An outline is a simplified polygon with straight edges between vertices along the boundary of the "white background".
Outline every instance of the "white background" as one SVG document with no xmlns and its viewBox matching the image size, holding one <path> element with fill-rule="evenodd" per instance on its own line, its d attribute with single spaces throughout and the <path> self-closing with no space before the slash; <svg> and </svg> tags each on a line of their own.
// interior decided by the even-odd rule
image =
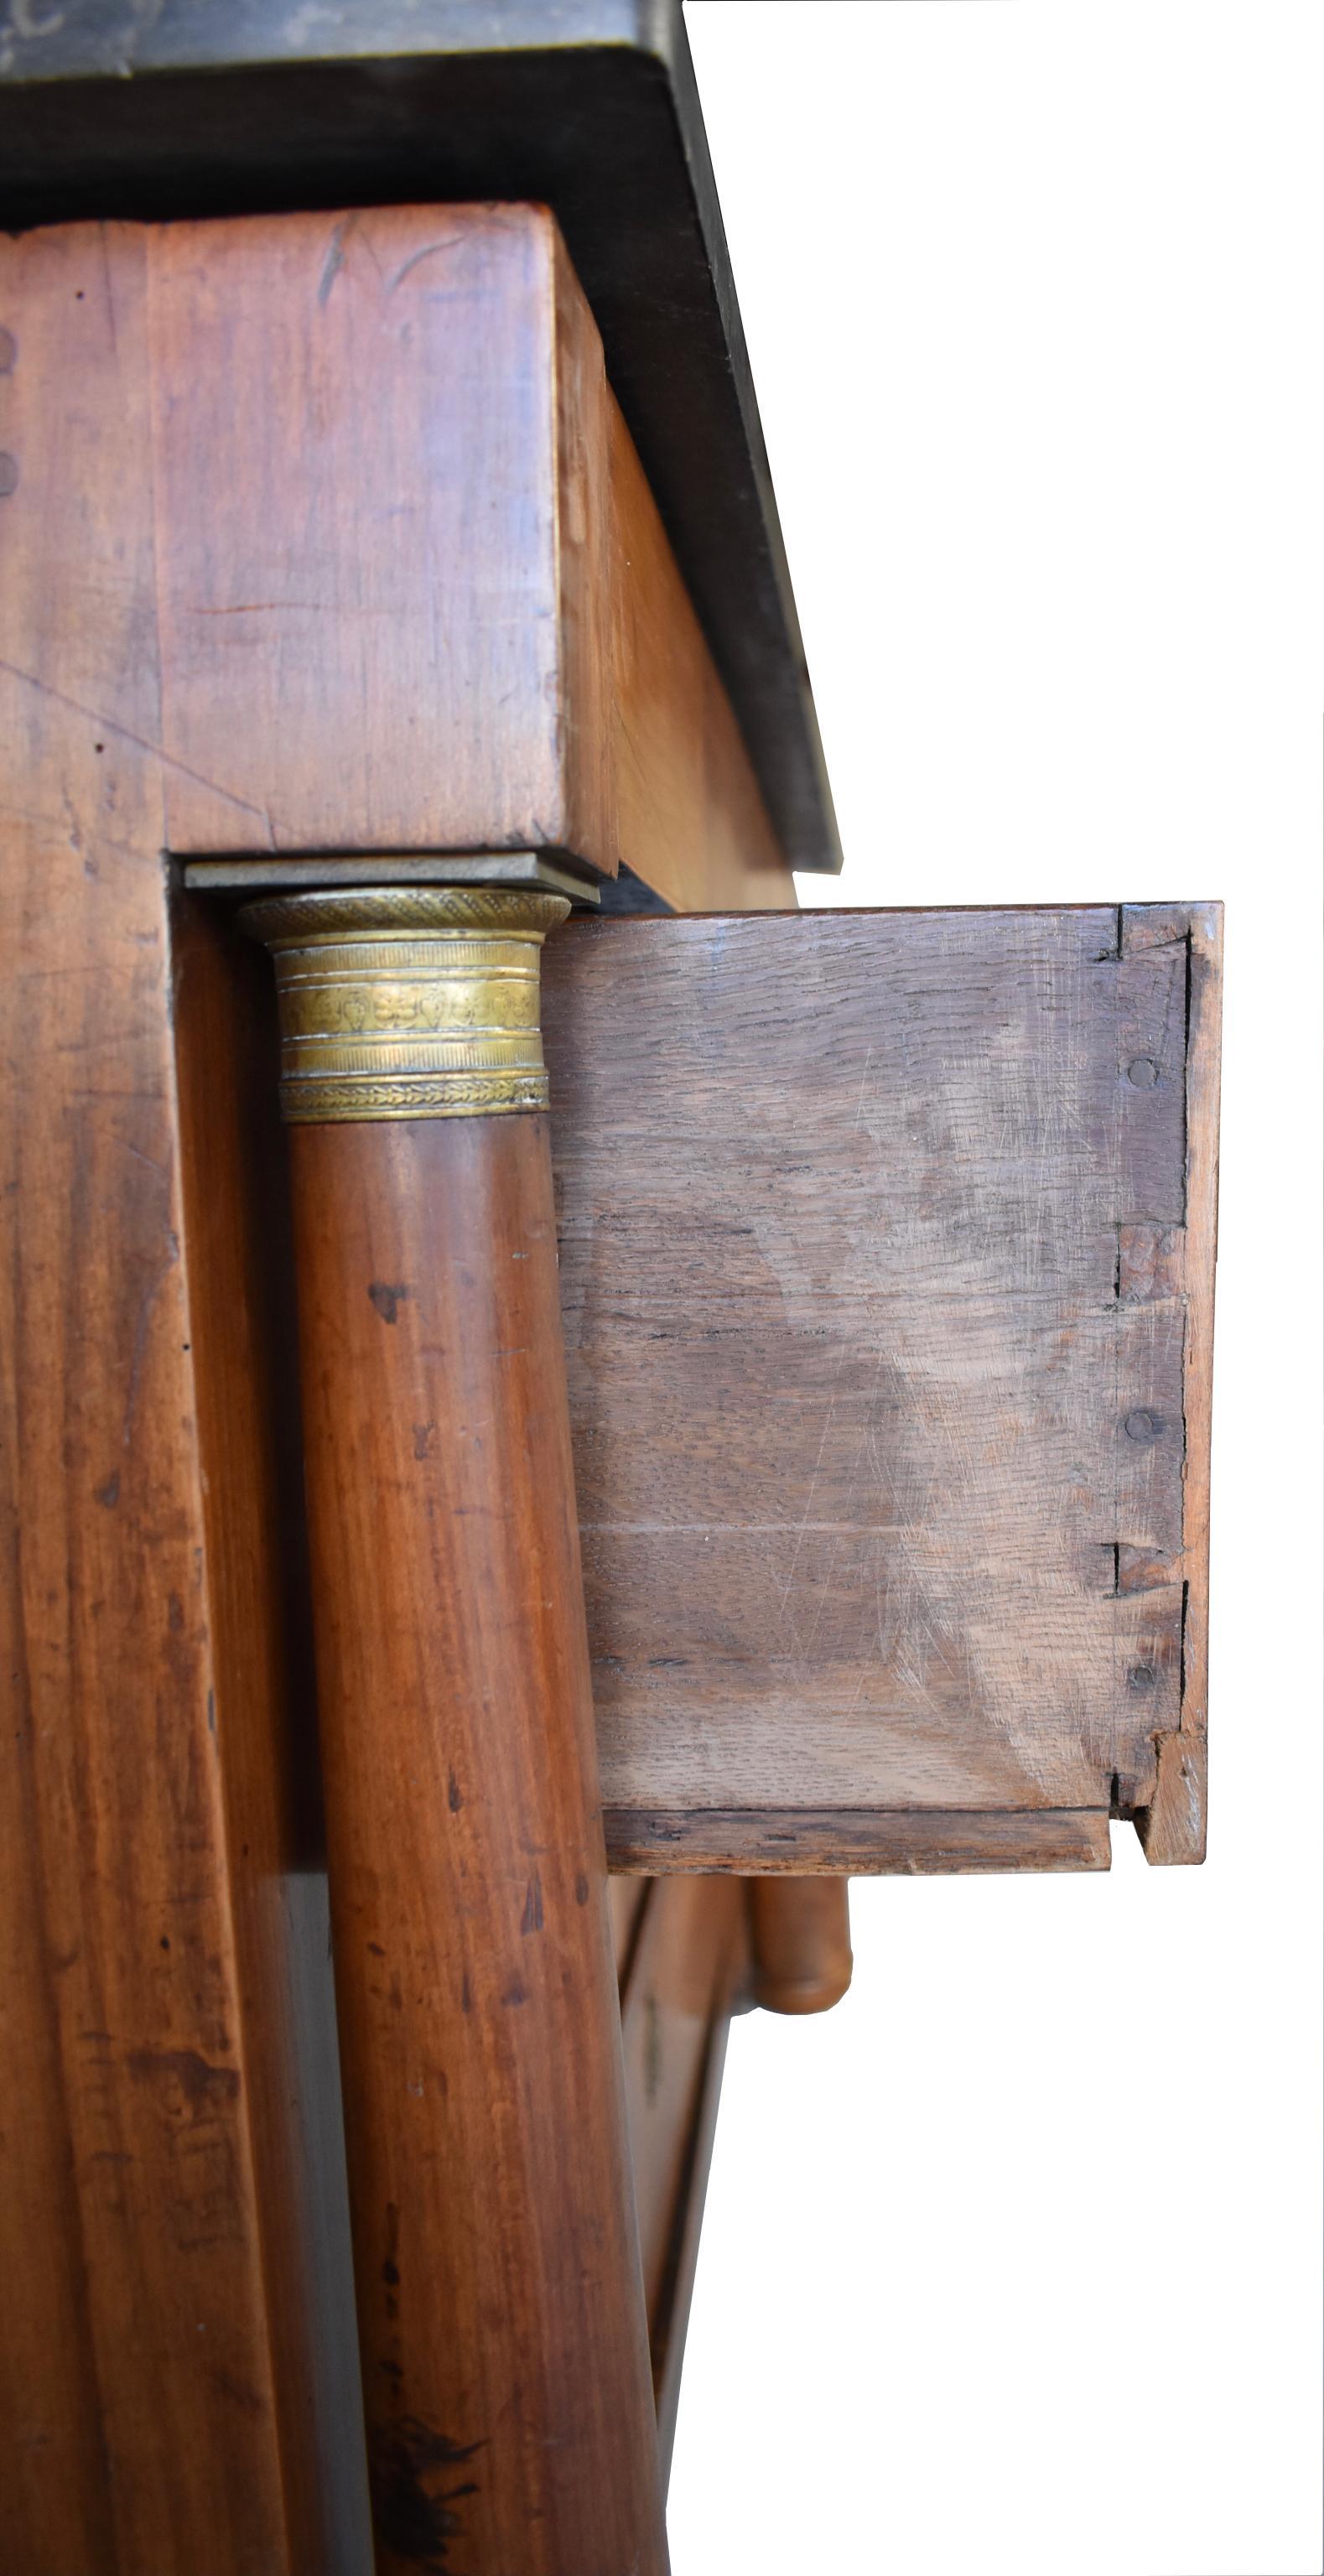
<svg viewBox="0 0 1324 2576">
<path fill-rule="evenodd" d="M 1110 1878 L 868 1881 L 854 1890 L 855 1990 L 821 2022 L 750 2016 L 733 2030 L 687 2358 L 670 2511 L 675 2576 L 1095 2576 L 1314 2576 L 1320 2567 L 1320 1839 L 1318 1182 L 1321 603 L 1324 599 L 1324 8 L 1267 0 L 985 6 L 699 0 L 687 17 L 848 862 L 839 883 L 802 878 L 801 901 L 1226 900 L 1226 1036 L 1214 1451 L 1211 1849 L 1205 1870 L 1147 1871 L 1130 1827 L 1116 1827 Z"/>
</svg>

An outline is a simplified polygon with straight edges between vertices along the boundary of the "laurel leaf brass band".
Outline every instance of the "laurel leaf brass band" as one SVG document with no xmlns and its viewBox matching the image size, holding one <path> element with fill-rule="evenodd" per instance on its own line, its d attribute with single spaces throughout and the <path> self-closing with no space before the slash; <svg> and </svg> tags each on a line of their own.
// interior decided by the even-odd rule
<svg viewBox="0 0 1324 2576">
<path fill-rule="evenodd" d="M 542 940 L 570 911 L 568 900 L 545 892 L 415 885 L 300 893 L 248 904 L 239 915 L 243 927 L 271 949 L 276 969 L 282 1037 L 281 1102 L 284 1118 L 293 1123 L 486 1115 L 547 1108 L 548 1092 L 539 1021 L 539 968 Z"/>
</svg>

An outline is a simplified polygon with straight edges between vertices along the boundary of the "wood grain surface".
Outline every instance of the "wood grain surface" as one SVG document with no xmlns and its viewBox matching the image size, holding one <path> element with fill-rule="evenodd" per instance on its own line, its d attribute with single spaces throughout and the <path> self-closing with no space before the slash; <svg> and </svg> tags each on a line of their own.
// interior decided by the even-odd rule
<svg viewBox="0 0 1324 2576">
<path fill-rule="evenodd" d="M 258 2208 L 268 2250 L 273 2357 L 291 2464 L 314 2488 L 302 2504 L 315 2562 L 357 2576 L 371 2550 L 325 1859 L 306 1543 L 288 1176 L 284 1132 L 272 1108 L 279 1053 L 268 962 L 222 912 L 175 892 L 171 905 L 171 1004 L 179 1117 L 179 1171 L 186 1243 L 212 1631 L 217 1664 L 227 1835 L 224 1863 L 236 1930 L 251 2077 L 250 2114 L 258 2156 Z"/>
<path fill-rule="evenodd" d="M 311 1568 L 338 2016 L 377 2565 L 385 2572 L 450 2561 L 497 2576 L 608 2576 L 666 2568 L 645 2309 L 626 2143 L 616 1976 L 609 1923 L 556 1285 L 556 1250 L 546 1118 L 528 1115 L 310 1125 L 290 1130 Z"/>
<path fill-rule="evenodd" d="M 666 900 L 793 903 L 792 881 L 765 812 L 745 749 L 604 374 L 600 339 L 551 217 L 541 207 L 396 207 L 157 227 L 146 236 L 163 675 L 161 733 L 169 758 L 166 830 L 175 853 L 558 849 L 609 875 L 624 861 Z"/>
<path fill-rule="evenodd" d="M 890 1838 L 906 1814 L 1091 1818 L 1154 1808 L 1169 1740 L 1185 1733 L 1182 1688 L 1187 1587 L 1203 1586 L 1206 1419 L 1187 1394 L 1208 1343 L 1215 1096 L 1210 1072 L 1188 1083 L 1188 1031 L 1217 1021 L 1216 908 L 1127 912 L 1103 906 L 1053 911 L 861 914 L 575 924 L 549 949 L 546 1003 L 571 1400 L 605 1807 L 616 1866 L 761 1867 L 773 1825 L 803 1867 L 910 1866 Z M 1012 1829 L 993 1840 L 1011 1865 L 1043 1865 L 1043 1846 Z M 1051 1866 L 1082 1839 L 1076 1822 L 1050 1829 Z M 824 1819 L 844 1825 L 826 1861 Z M 1086 1828 L 1087 1866 L 1107 1841 Z"/>
<path fill-rule="evenodd" d="M 948 1810 L 911 1807 L 864 1809 L 841 1806 L 828 1809 L 604 1809 L 604 1820 L 612 1868 L 630 1872 L 660 1869 L 769 1874 L 928 1875 L 1105 1870 L 1110 1866 L 1109 1810 L 1102 1806 L 1090 1809 Z"/>
<path fill-rule="evenodd" d="M 608 473 L 614 541 L 609 599 L 611 769 L 619 856 L 676 911 L 795 909 L 794 879 L 770 824 L 730 706 L 681 580 L 659 515 L 622 417 L 609 396 Z"/>
<path fill-rule="evenodd" d="M 255 1085 L 266 1086 L 260 1034 L 219 1028 L 208 956 L 172 950 L 155 609 L 145 234 L 112 225 L 0 243 L 0 319 L 14 346 L 0 385 L 0 444 L 15 470 L 0 509 L 0 719 L 4 741 L 2 1353 L 5 1669 L 11 1677 L 0 1820 L 3 2334 L 0 2338 L 0 2561 L 24 2576 L 231 2576 L 239 2568 L 355 2576 L 355 2469 L 363 2480 L 356 2394 L 337 2353 L 336 2177 L 310 2146 L 329 1999 L 324 1945 L 304 1903 L 309 1821 L 292 1784 L 301 1759 L 298 1588 L 279 1524 L 289 1468 L 267 1400 L 281 1369 L 268 1289 L 279 1229 L 262 1160 L 248 1162 Z M 201 1100 L 175 1047 L 176 1004 L 210 1063 Z"/>
<path fill-rule="evenodd" d="M 1123 929 L 1127 949 L 1181 939 L 1184 921 L 1188 950 L 1188 1012 L 1186 1158 L 1186 1224 L 1171 1287 L 1184 1298 L 1186 1325 L 1183 1396 L 1186 1433 L 1184 1507 L 1182 1689 L 1180 1727 L 1159 1745 L 1154 1799 L 1136 1812 L 1137 1829 L 1151 1863 L 1200 1863 L 1206 1850 L 1207 1783 L 1210 1465 L 1212 1419 L 1214 1302 L 1218 1220 L 1218 1113 L 1221 1049 L 1222 915 L 1217 905 L 1164 915 L 1148 908 L 1128 908 Z"/>
<path fill-rule="evenodd" d="M 662 2293 L 651 2322 L 659 2447 L 664 2481 L 670 2480 L 685 2348 L 731 2023 L 728 2012 L 719 2009 L 713 2016 L 704 2057 Z"/>
<path fill-rule="evenodd" d="M 627 1887 L 639 1891 L 635 1935 L 622 1977 L 621 2002 L 627 2109 L 663 2466 L 669 2468 L 684 2342 L 731 2014 L 749 2002 L 752 1967 L 747 1892 L 737 1878 L 693 1877 L 612 1880 L 613 1893 Z"/>
<path fill-rule="evenodd" d="M 720 1875 L 657 1881 L 651 1889 L 621 1997 L 622 2029 L 630 2139 L 646 2299 L 651 2322 L 658 2315 L 714 2015 L 729 2012 L 737 1970 L 746 1968 L 748 1948 L 742 1891 L 737 1881 Z"/>
</svg>

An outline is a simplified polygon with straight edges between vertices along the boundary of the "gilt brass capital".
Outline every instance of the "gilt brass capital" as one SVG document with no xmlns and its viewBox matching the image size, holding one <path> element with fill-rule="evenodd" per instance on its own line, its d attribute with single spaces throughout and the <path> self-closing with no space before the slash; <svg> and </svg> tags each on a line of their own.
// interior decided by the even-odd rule
<svg viewBox="0 0 1324 2576">
<path fill-rule="evenodd" d="M 298 893 L 251 903 L 239 915 L 244 928 L 270 948 L 276 968 L 282 1040 L 281 1101 L 284 1118 L 292 1123 L 452 1117 L 547 1109 L 548 1091 L 539 1020 L 539 956 L 544 937 L 571 909 L 565 898 L 540 892 L 419 885 Z"/>
</svg>

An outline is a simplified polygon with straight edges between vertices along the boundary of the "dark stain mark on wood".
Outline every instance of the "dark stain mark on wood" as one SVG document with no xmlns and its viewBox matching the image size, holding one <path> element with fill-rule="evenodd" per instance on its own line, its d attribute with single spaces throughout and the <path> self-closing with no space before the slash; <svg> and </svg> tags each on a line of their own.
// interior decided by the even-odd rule
<svg viewBox="0 0 1324 2576">
<path fill-rule="evenodd" d="M 583 1872 L 578 1872 L 575 1879 L 574 1888 L 576 1904 L 582 1907 L 588 1902 L 590 1893 L 590 1886 L 588 1878 Z"/>
<path fill-rule="evenodd" d="M 375 1310 L 387 1324 L 393 1325 L 397 1322 L 400 1305 L 411 1298 L 413 1292 L 407 1284 L 376 1281 L 369 1283 L 367 1294 Z"/>
<path fill-rule="evenodd" d="M 386 2203 L 386 2245 L 382 2268 L 382 2280 L 391 2288 L 398 2287 L 401 2278 L 398 2263 L 400 2222 L 399 2205 L 393 2202 Z"/>
<path fill-rule="evenodd" d="M 375 2427 L 370 2438 L 370 2477 L 375 2531 L 386 2552 L 426 2572 L 446 2569 L 452 2543 L 465 2537 L 463 2517 L 455 2508 L 480 2491 L 478 2481 L 469 2477 L 451 2485 L 442 2483 L 449 2473 L 465 2468 L 485 2446 L 482 2440 L 460 2445 L 413 2414 L 392 2425 Z"/>
<path fill-rule="evenodd" d="M 385 1958 L 385 1952 L 382 1945 L 370 1940 L 366 1945 L 370 1954 L 380 1958 Z"/>
<path fill-rule="evenodd" d="M 240 2089 L 240 2077 L 236 2068 L 212 2065 L 196 2051 L 143 2049 L 131 2052 L 127 2059 L 128 2070 L 136 2080 L 153 2082 L 164 2076 L 177 2082 L 191 2116 L 196 2117 L 214 2109 L 220 2102 L 236 2100 Z"/>
<path fill-rule="evenodd" d="M 503 2005 L 514 2007 L 522 2005 L 527 2001 L 527 1991 L 520 1979 L 516 1976 L 504 1989 L 500 1998 Z"/>
<path fill-rule="evenodd" d="M 413 1425 L 413 1456 L 418 1461 L 422 1461 L 434 1454 L 437 1428 L 435 1421 L 429 1421 Z"/>
<path fill-rule="evenodd" d="M 540 1875 L 535 1868 L 527 1884 L 525 1903 L 520 1926 L 521 1936 L 543 1931 L 544 1923 L 544 1911 Z"/>
<path fill-rule="evenodd" d="M 261 2394 L 244 2381 L 222 2368 L 216 2367 L 210 2373 L 212 2382 L 220 2393 L 247 2414 L 263 2418 L 268 2412 L 267 2402 Z"/>
<path fill-rule="evenodd" d="M 452 1767 L 448 1772 L 447 1799 L 448 1807 L 451 1813 L 458 1813 L 463 1805 L 463 1798 L 455 1772 Z"/>
<path fill-rule="evenodd" d="M 395 2322 L 399 2313 L 399 2301 L 395 2294 L 399 2289 L 401 2276 L 397 2259 L 399 2247 L 399 2213 L 397 2204 L 387 2204 L 387 2238 L 386 2251 L 381 2269 L 381 2276 L 385 2291 L 384 2304 L 388 2321 Z"/>
<path fill-rule="evenodd" d="M 120 1479 L 118 1471 L 114 1471 L 104 1484 L 94 1490 L 94 1500 L 105 1509 L 114 1509 L 118 1503 L 120 1490 Z"/>
</svg>

